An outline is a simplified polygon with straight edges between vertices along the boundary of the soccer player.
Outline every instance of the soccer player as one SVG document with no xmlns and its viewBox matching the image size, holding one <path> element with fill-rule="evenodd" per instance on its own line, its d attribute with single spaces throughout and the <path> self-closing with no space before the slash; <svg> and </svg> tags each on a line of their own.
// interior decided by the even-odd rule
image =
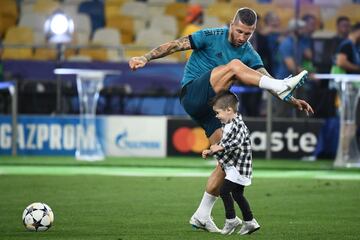
<svg viewBox="0 0 360 240">
<path fill-rule="evenodd" d="M 245 186 L 251 185 L 252 169 L 252 154 L 250 136 L 249 131 L 242 119 L 242 115 L 238 114 L 239 103 L 236 95 L 228 90 L 222 90 L 212 100 L 213 109 L 218 119 L 223 125 L 222 129 L 223 131 L 222 137 L 220 142 L 210 146 L 210 149 L 203 150 L 202 157 L 205 158 L 210 155 L 214 155 L 226 175 L 224 182 L 220 189 L 220 195 L 224 203 L 226 220 L 223 228 L 220 234 L 228 235 L 232 234 L 238 226 L 243 225 L 239 232 L 240 235 L 250 234 L 261 227 L 257 222 L 252 213 L 248 202 L 243 194 Z M 243 222 L 236 216 L 234 208 L 234 200 L 236 201 L 241 210 L 243 217 Z"/>
<path fill-rule="evenodd" d="M 306 101 L 292 97 L 293 91 L 302 84 L 307 76 L 308 72 L 304 71 L 293 77 L 282 80 L 273 79 L 264 68 L 260 57 L 248 41 L 255 30 L 257 17 L 255 12 L 248 8 L 242 8 L 237 11 L 229 27 L 205 29 L 192 34 L 161 45 L 142 56 L 130 58 L 129 65 L 132 70 L 144 67 L 151 60 L 164 57 L 175 52 L 193 49 L 193 52 L 185 67 L 184 76 L 181 82 L 182 89 L 180 99 L 182 105 L 186 111 L 204 130 L 211 144 L 219 142 L 222 136 L 221 123 L 216 117 L 208 102 L 218 91 L 229 89 L 233 83 L 240 82 L 269 90 L 277 97 L 291 104 L 301 111 L 313 113 L 311 106 Z M 220 232 L 210 217 L 211 211 L 219 193 L 219 189 L 225 176 L 220 166 L 217 166 L 208 179 L 206 190 L 198 208 L 190 220 L 190 224 L 197 228 L 201 228 L 211 232 Z"/>
</svg>

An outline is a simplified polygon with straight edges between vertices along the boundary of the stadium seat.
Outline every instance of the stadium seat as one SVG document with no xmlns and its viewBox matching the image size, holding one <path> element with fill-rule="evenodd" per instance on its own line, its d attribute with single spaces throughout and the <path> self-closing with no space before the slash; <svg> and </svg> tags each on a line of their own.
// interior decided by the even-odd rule
<svg viewBox="0 0 360 240">
<path fill-rule="evenodd" d="M 84 1 L 86 2 L 82 2 L 79 4 L 78 11 L 79 13 L 83 13 L 89 15 L 91 21 L 92 31 L 93 32 L 99 28 L 103 28 L 105 25 L 104 5 L 103 2 L 99 1 Z"/>
<path fill-rule="evenodd" d="M 176 38 L 178 34 L 177 23 L 175 17 L 171 16 L 166 16 L 159 15 L 161 16 L 156 16 L 151 19 L 150 22 L 150 28 L 157 28 L 161 30 L 165 34 L 173 36 L 174 40 Z"/>
<path fill-rule="evenodd" d="M 29 13 L 33 13 L 33 7 L 34 3 L 33 2 L 21 1 L 20 4 L 20 13 L 22 14 Z"/>
<path fill-rule="evenodd" d="M 66 14 L 71 17 L 76 16 L 74 15 L 78 14 L 77 9 L 78 11 L 78 7 L 77 5 L 69 4 L 62 4 L 60 7 L 61 10 Z"/>
<path fill-rule="evenodd" d="M 125 2 L 128 2 L 128 0 L 106 0 L 104 4 L 105 17 L 105 21 L 106 20 L 111 17 L 115 15 L 115 16 L 120 14 L 120 10 L 122 6 Z"/>
<path fill-rule="evenodd" d="M 141 20 L 147 21 L 149 20 L 148 9 L 147 4 L 142 2 L 125 2 L 121 7 L 121 13 L 126 15 L 133 16 L 134 18 L 143 19 Z"/>
<path fill-rule="evenodd" d="M 137 33 L 135 42 L 137 45 L 151 47 L 156 47 L 166 42 L 173 40 L 172 36 L 164 34 L 160 29 L 156 28 L 150 28 L 146 29 L 143 29 L 141 30 Z"/>
<path fill-rule="evenodd" d="M 64 4 L 69 4 L 78 5 L 83 2 L 88 1 L 86 0 L 62 0 Z"/>
<path fill-rule="evenodd" d="M 77 45 L 84 45 L 88 44 L 90 38 L 91 32 L 91 26 L 90 17 L 86 14 L 78 13 L 80 14 L 77 14 L 72 17 L 74 22 L 75 29 L 74 34 L 74 39 L 73 43 Z"/>
<path fill-rule="evenodd" d="M 94 35 L 89 48 L 84 48 L 80 49 L 80 55 L 90 56 L 93 60 L 106 61 L 120 61 L 122 58 L 122 50 L 120 42 L 121 38 L 119 31 L 115 29 L 111 28 L 100 28 L 95 31 Z"/>
<path fill-rule="evenodd" d="M 16 25 L 16 22 L 19 14 L 18 13 L 16 2 L 12 0 L 2 0 L 1 2 L 0 15 L 0 19 L 2 23 L 2 26 L 5 32 L 10 26 L 12 26 Z"/>
<path fill-rule="evenodd" d="M 212 16 L 204 16 L 204 22 L 202 27 L 205 28 L 220 27 L 225 26 L 225 23 L 220 21 L 218 17 Z"/>
<path fill-rule="evenodd" d="M 145 28 L 148 22 L 149 18 L 149 14 L 147 4 L 142 2 L 127 2 L 121 6 L 120 13 L 121 15 L 132 16 L 135 22 L 135 25 L 134 25 L 136 32 L 140 30 Z"/>
<path fill-rule="evenodd" d="M 120 47 L 121 39 L 120 34 L 118 30 L 113 28 L 102 28 L 95 31 L 92 41 L 92 43 L 99 44 L 106 46 L 116 47 Z"/>
<path fill-rule="evenodd" d="M 55 48 L 45 47 L 44 47 L 35 48 L 35 49 L 33 57 L 34 60 L 56 60 L 57 58 L 57 50 Z"/>
<path fill-rule="evenodd" d="M 221 21 L 228 23 L 231 21 L 238 7 L 234 6 L 236 5 L 225 3 L 215 3 L 210 5 L 209 5 L 207 9 L 205 11 L 205 15 L 218 17 Z"/>
<path fill-rule="evenodd" d="M 33 32 L 31 28 L 27 27 L 19 27 L 15 26 L 13 27 L 12 27 L 7 31 L 3 42 L 4 46 L 2 58 L 5 59 L 31 59 L 33 54 L 32 55 L 33 36 Z M 27 46 L 23 47 L 19 47 L 11 46 L 12 45 L 20 45 L 23 44 Z"/>
<path fill-rule="evenodd" d="M 186 16 L 188 4 L 181 2 L 174 2 L 166 5 L 165 6 L 165 14 L 168 15 L 174 16 L 177 20 L 178 28 L 178 32 L 182 32 L 185 26 L 185 22 L 184 20 Z"/>
<path fill-rule="evenodd" d="M 206 7 L 217 2 L 216 0 L 189 0 L 189 4 L 198 4 L 204 6 L 202 7 Z"/>
<path fill-rule="evenodd" d="M 134 22 L 133 17 L 129 16 L 117 15 L 116 17 L 115 15 L 110 17 L 106 20 L 106 27 L 113 28 L 117 29 L 121 34 L 121 39 L 123 44 L 127 44 L 135 42 L 134 41 L 134 34 L 135 36 L 134 29 Z"/>
<path fill-rule="evenodd" d="M 58 1 L 50 0 L 37 0 L 33 5 L 33 12 L 48 15 L 52 14 L 54 11 L 58 9 L 60 5 Z"/>
<path fill-rule="evenodd" d="M 165 4 L 176 2 L 176 0 L 149 0 L 147 1 L 149 5 L 159 5 L 163 6 L 161 5 L 167 5 Z"/>
<path fill-rule="evenodd" d="M 285 7 L 290 8 L 288 7 L 293 8 L 295 5 L 295 1 L 297 0 L 272 0 L 272 3 L 276 5 L 280 8 Z"/>
<path fill-rule="evenodd" d="M 18 26 L 30 27 L 33 31 L 37 31 L 42 32 L 44 31 L 44 26 L 46 19 L 46 15 L 42 14 L 26 13 L 22 14 L 21 14 Z"/>
</svg>

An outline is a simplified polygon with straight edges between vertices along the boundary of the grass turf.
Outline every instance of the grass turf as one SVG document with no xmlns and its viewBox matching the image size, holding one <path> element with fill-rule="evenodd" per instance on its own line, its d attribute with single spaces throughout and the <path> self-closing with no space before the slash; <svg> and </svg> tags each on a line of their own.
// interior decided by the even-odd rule
<svg viewBox="0 0 360 240">
<path fill-rule="evenodd" d="M 200 177 L 130 177 L 87 175 L 78 176 L 26 175 L 0 175 L 0 239 L 85 239 L 89 240 L 102 239 L 125 240 L 132 239 L 239 239 L 238 235 L 226 236 L 192 230 L 188 221 L 199 202 L 203 192 L 206 178 Z M 246 190 L 246 194 L 255 215 L 262 228 L 257 232 L 245 238 L 252 239 L 358 239 L 360 232 L 359 226 L 360 218 L 360 181 L 348 180 L 344 181 L 336 180 L 257 178 L 255 174 L 253 185 Z M 212 169 L 206 162 L 191 158 L 141 159 L 111 158 L 103 162 L 89 163 L 75 161 L 71 158 L 46 158 L 42 157 L 22 158 L 1 157 L 0 166 L 15 166 L 20 167 L 30 165 L 35 166 L 46 165 L 55 167 L 60 166 L 105 166 L 110 168 L 123 166 L 160 168 L 165 167 L 199 168 Z M 36 201 L 48 203 L 55 213 L 55 224 L 49 231 L 41 233 L 27 232 L 22 225 L 21 220 L 22 211 L 29 204 Z M 331 162 L 306 163 L 290 161 L 257 161 L 255 168 L 262 169 L 288 169 L 327 170 L 332 169 Z M 218 201 L 213 210 L 213 216 L 218 226 L 222 227 L 224 219 L 222 203 Z M 238 215 L 241 216 L 240 211 L 236 208 Z"/>
</svg>

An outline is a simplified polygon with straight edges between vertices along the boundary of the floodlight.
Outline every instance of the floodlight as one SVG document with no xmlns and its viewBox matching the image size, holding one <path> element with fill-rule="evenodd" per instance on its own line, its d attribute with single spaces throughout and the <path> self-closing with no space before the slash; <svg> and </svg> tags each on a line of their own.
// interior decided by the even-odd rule
<svg viewBox="0 0 360 240">
<path fill-rule="evenodd" d="M 44 28 L 45 34 L 48 41 L 52 43 L 66 43 L 71 41 L 74 30 L 74 23 L 72 19 L 67 15 L 63 12 L 59 10 L 57 10 L 50 16 L 48 18 L 45 23 Z"/>
</svg>

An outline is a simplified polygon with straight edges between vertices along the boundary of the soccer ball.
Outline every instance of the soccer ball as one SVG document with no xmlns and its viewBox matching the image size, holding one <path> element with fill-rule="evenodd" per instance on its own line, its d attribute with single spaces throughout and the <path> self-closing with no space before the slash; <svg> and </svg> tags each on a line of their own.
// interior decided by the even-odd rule
<svg viewBox="0 0 360 240">
<path fill-rule="evenodd" d="M 31 231 L 45 231 L 49 229 L 52 225 L 54 220 L 54 215 L 51 209 L 47 204 L 43 203 L 35 202 L 37 203 L 33 203 L 26 207 L 23 213 L 22 217 L 23 223 L 26 228 L 27 229 Z"/>
</svg>

